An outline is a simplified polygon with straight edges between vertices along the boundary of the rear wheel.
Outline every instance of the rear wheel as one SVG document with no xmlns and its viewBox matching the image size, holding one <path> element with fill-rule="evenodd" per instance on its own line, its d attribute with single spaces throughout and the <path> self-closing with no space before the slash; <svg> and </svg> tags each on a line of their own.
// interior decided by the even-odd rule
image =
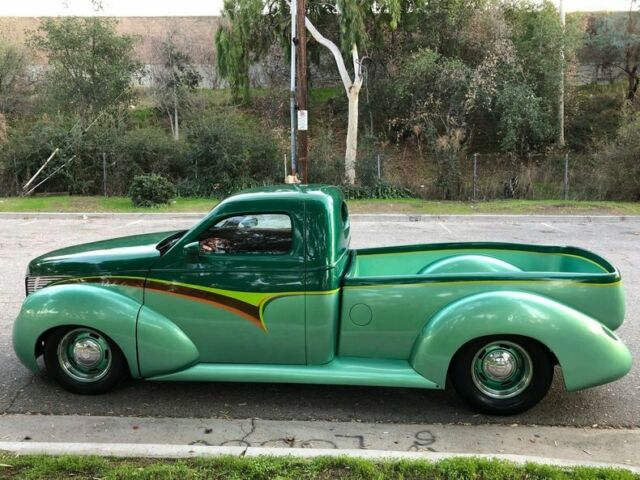
<svg viewBox="0 0 640 480">
<path fill-rule="evenodd" d="M 553 363 L 550 355 L 544 346 L 533 340 L 522 337 L 504 336 L 506 337 L 485 337 L 474 340 L 463 346 L 453 359 L 451 370 L 451 380 L 456 390 L 473 408 L 482 412 L 497 415 L 510 415 L 520 413 L 529 409 L 539 402 L 549 390 L 553 376 Z"/>
<path fill-rule="evenodd" d="M 87 327 L 70 327 L 56 329 L 46 338 L 44 346 L 44 359 L 47 370 L 52 377 L 66 389 L 74 393 L 85 394 L 98 394 L 106 392 L 116 386 L 127 374 L 126 362 L 122 353 L 116 344 L 102 333 Z"/>
</svg>

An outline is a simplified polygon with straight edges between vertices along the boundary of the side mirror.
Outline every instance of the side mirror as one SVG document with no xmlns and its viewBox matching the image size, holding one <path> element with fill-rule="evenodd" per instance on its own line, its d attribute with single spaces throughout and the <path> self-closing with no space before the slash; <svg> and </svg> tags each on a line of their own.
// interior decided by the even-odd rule
<svg viewBox="0 0 640 480">
<path fill-rule="evenodd" d="M 199 256 L 200 250 L 200 245 L 198 241 L 197 241 L 186 244 L 183 248 L 183 251 L 186 255 L 191 257 L 195 257 Z"/>
</svg>

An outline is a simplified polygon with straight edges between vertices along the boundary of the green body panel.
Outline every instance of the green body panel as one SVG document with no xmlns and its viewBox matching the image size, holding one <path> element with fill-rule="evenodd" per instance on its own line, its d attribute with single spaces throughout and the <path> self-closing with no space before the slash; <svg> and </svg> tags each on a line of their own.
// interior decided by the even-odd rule
<svg viewBox="0 0 640 480">
<path fill-rule="evenodd" d="M 338 324 L 340 300 L 340 291 L 336 290 L 326 294 L 310 294 L 305 296 L 306 327 L 305 337 L 306 343 L 306 363 L 311 365 L 316 364 L 324 364 L 333 360 L 337 351 L 338 331 Z"/>
<path fill-rule="evenodd" d="M 142 307 L 139 313 L 137 326 L 138 350 L 140 361 L 140 374 L 144 377 L 150 377 L 156 375 L 180 370 L 199 362 L 199 351 L 190 338 L 171 321 L 146 307 Z"/>
<path fill-rule="evenodd" d="M 236 304 L 194 302 L 192 297 L 181 297 L 167 293 L 181 293 L 170 290 L 159 293 L 148 290 L 145 297 L 145 306 L 163 316 L 169 318 L 192 339 L 199 352 L 201 362 L 305 364 L 305 279 L 304 204 L 298 195 L 273 195 L 269 204 L 254 200 L 251 194 L 237 196 L 235 201 L 222 202 L 197 226 L 192 229 L 151 268 L 150 277 L 164 282 L 175 282 L 195 288 L 213 289 L 226 292 L 224 298 L 216 297 L 221 303 L 233 296 L 238 300 L 238 295 L 254 295 L 243 300 L 259 309 L 259 326 L 238 315 Z M 195 241 L 214 224 L 229 216 L 265 212 L 284 213 L 290 216 L 294 233 L 291 252 L 281 255 L 244 254 L 228 255 L 191 255 L 181 247 Z M 272 300 L 260 307 L 263 298 Z"/>
<path fill-rule="evenodd" d="M 93 327 L 111 338 L 121 349 L 127 361 L 131 375 L 135 378 L 139 377 L 136 348 L 136 318 L 141 305 L 137 300 L 126 294 L 126 290 L 115 287 L 104 288 L 99 286 L 75 284 L 77 285 L 54 286 L 46 288 L 31 295 L 25 300 L 13 329 L 13 345 L 19 359 L 34 372 L 38 370 L 36 359 L 36 343 L 42 334 L 54 327 L 69 325 L 79 325 Z"/>
<path fill-rule="evenodd" d="M 462 345 L 476 338 L 493 335 L 519 335 L 536 339 L 550 349 L 556 357 L 562 369 L 566 388 L 570 390 L 576 390 L 613 381 L 628 373 L 631 367 L 631 357 L 629 351 L 613 333 L 594 319 L 545 297 L 517 291 L 501 291 L 484 293 L 467 297 L 444 308 L 428 322 L 422 331 L 413 349 L 411 364 L 417 371 L 439 385 L 444 385 L 450 360 Z M 597 352 L 597 360 L 591 357 L 591 352 Z"/>
<path fill-rule="evenodd" d="M 28 275 L 68 275 L 76 277 L 100 275 L 100 274 L 145 275 L 150 265 L 159 258 L 160 254 L 156 247 L 158 242 L 176 232 L 161 232 L 149 234 L 137 235 L 106 240 L 68 247 L 50 252 L 31 261 L 28 268 Z"/>
<path fill-rule="evenodd" d="M 155 377 L 150 380 L 173 381 L 218 381 L 241 382 L 275 382 L 321 384 L 375 386 L 396 387 L 427 388 L 435 388 L 434 384 L 420 375 L 405 361 L 347 358 L 335 358 L 332 362 L 322 365 L 297 366 L 293 365 L 236 365 L 214 364 L 200 364 L 178 373 Z"/>
<path fill-rule="evenodd" d="M 199 353 L 199 361 L 206 363 L 224 362 L 229 363 L 281 363 L 304 364 L 305 358 L 304 295 L 299 295 L 277 298 L 270 302 L 264 310 L 263 317 L 268 330 L 262 330 L 252 323 L 231 312 L 185 298 L 176 297 L 151 291 L 146 294 L 145 307 L 163 317 L 170 318 L 180 332 L 184 332 L 191 341 Z M 146 358 L 140 352 L 141 366 L 154 364 L 156 357 Z M 153 339 L 145 337 L 146 332 L 139 332 L 139 340 L 153 344 Z"/>
<path fill-rule="evenodd" d="M 564 304 L 575 310 L 580 310 L 590 317 L 600 319 L 603 324 L 618 325 L 624 313 L 624 297 L 620 283 L 605 285 L 584 284 L 561 280 L 551 281 L 524 281 L 520 282 L 485 280 L 451 282 L 432 282 L 409 284 L 394 284 L 348 287 L 344 288 L 341 317 L 346 320 L 341 322 L 339 355 L 401 359 L 407 359 L 411 354 L 416 339 L 426 324 L 439 312 L 455 302 L 478 293 L 522 291 L 553 299 L 558 304 Z M 366 304 L 372 310 L 372 322 L 362 327 L 349 320 L 349 313 L 354 305 Z"/>
<path fill-rule="evenodd" d="M 37 258 L 29 264 L 28 276 L 50 278 L 52 283 L 28 297 L 14 326 L 14 348 L 24 364 L 35 370 L 40 335 L 59 325 L 83 325 L 102 332 L 116 342 L 125 354 L 133 376 L 162 380 L 266 381 L 443 388 L 451 359 L 462 345 L 478 336 L 517 335 L 531 337 L 546 345 L 560 361 L 567 388 L 576 389 L 611 381 L 629 371 L 631 360 L 627 349 L 612 332 L 624 321 L 624 295 L 618 271 L 603 258 L 579 248 L 492 243 L 431 244 L 350 251 L 350 223 L 341 192 L 332 186 L 278 186 L 239 193 L 223 201 L 190 230 L 131 236 L 65 248 Z M 227 217 L 262 213 L 288 215 L 292 225 L 292 249 L 286 254 L 203 254 L 192 247 L 212 225 Z"/>
<path fill-rule="evenodd" d="M 503 260 L 485 255 L 473 254 L 459 254 L 444 258 L 433 261 L 417 272 L 419 275 L 456 274 L 460 272 L 471 273 L 507 273 L 522 272 L 520 268 Z"/>
</svg>

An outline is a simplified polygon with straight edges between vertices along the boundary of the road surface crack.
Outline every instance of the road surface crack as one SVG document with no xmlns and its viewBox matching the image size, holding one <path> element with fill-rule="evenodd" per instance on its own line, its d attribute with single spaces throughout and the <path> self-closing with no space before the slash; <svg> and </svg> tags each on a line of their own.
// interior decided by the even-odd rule
<svg viewBox="0 0 640 480">
<path fill-rule="evenodd" d="M 29 381 L 22 387 L 18 389 L 11 400 L 9 404 L 2 412 L 3 415 L 10 413 L 14 405 L 19 397 L 24 391 L 27 388 L 33 383 L 36 377 L 36 375 L 32 375 Z"/>
<path fill-rule="evenodd" d="M 249 444 L 247 440 L 248 437 L 252 435 L 255 431 L 257 427 L 256 425 L 256 421 L 255 417 L 250 419 L 251 423 L 251 427 L 250 431 L 243 436 L 241 440 L 241 441 L 246 443 Z M 244 425 L 242 429 L 244 433 Z"/>
</svg>

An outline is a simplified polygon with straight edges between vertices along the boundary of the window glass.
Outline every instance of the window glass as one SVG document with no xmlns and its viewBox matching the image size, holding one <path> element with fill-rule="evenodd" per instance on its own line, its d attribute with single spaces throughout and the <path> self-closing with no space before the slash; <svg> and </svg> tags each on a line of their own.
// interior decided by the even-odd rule
<svg viewBox="0 0 640 480">
<path fill-rule="evenodd" d="M 225 218 L 214 225 L 200 238 L 200 252 L 207 254 L 285 254 L 290 252 L 292 244 L 292 228 L 290 216 L 283 214 L 248 214 Z"/>
</svg>

